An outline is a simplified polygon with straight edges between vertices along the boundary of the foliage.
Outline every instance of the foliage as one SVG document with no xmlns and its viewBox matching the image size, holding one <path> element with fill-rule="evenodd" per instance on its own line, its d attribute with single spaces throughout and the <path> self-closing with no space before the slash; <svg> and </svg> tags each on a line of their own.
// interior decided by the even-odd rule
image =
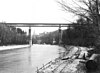
<svg viewBox="0 0 100 73">
<path fill-rule="evenodd" d="M 99 16 L 100 10 L 100 1 L 98 0 L 71 0 L 72 3 L 70 3 L 66 0 L 61 0 L 61 2 L 58 2 L 61 6 L 64 11 L 72 13 L 77 16 L 82 17 L 89 22 L 90 22 L 98 26 L 99 19 L 100 15 Z"/>
<path fill-rule="evenodd" d="M 24 44 L 28 43 L 28 37 L 24 31 L 23 31 L 19 28 L 11 27 L 7 26 L 4 24 L 0 24 L 0 45 L 5 45 L 18 44 Z"/>
<path fill-rule="evenodd" d="M 73 29 L 68 28 L 68 29 L 64 31 L 63 38 L 64 43 L 69 44 L 81 45 L 86 46 L 96 46 L 100 45 L 100 0 L 70 0 L 73 2 L 71 3 L 70 3 L 66 0 L 61 0 L 61 2 L 58 2 L 61 6 L 64 11 L 69 12 L 79 17 L 79 20 L 78 18 L 77 23 L 81 25 L 81 26 L 76 27 L 75 25 L 73 28 Z"/>
<path fill-rule="evenodd" d="M 43 43 L 48 44 L 58 44 L 59 40 L 58 33 L 58 29 L 57 31 L 45 33 L 42 34 L 42 37 L 40 34 L 39 37 L 36 39 L 41 40 L 41 44 L 45 44 Z M 53 43 L 53 40 L 55 40 L 55 43 Z"/>
<path fill-rule="evenodd" d="M 62 40 L 64 44 L 70 45 L 83 46 L 89 47 L 90 46 L 96 46 L 96 41 L 94 40 L 97 40 L 98 35 L 97 37 L 98 34 L 92 25 L 93 24 L 84 24 L 80 25 L 79 23 L 79 26 L 74 25 L 74 26 L 70 28 L 70 27 L 67 29 L 63 31 Z M 77 24 L 78 24 L 78 23 L 77 22 Z"/>
</svg>

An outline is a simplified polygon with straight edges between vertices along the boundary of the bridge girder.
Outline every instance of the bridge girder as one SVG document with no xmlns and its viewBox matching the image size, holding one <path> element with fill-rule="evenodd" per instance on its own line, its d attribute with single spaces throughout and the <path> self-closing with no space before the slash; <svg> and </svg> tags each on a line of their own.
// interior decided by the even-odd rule
<svg viewBox="0 0 100 73">
<path fill-rule="evenodd" d="M 8 26 L 21 27 L 59 27 L 59 26 L 64 27 L 68 27 L 71 26 L 69 27 L 75 26 L 79 26 L 79 24 L 73 23 L 74 24 L 62 23 L 0 23 L 0 24 L 4 24 Z"/>
</svg>

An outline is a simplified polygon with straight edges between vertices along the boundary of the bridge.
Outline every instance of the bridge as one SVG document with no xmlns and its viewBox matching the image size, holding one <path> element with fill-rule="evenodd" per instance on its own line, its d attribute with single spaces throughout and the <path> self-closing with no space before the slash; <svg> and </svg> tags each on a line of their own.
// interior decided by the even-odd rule
<svg viewBox="0 0 100 73">
<path fill-rule="evenodd" d="M 69 27 L 76 25 L 74 26 L 79 26 L 79 24 L 73 23 L 74 24 L 62 23 L 0 23 L 1 24 L 7 24 L 5 25 L 9 26 L 22 27 L 61 27 L 59 26 L 64 27 L 66 27 L 71 26 Z"/>
<path fill-rule="evenodd" d="M 31 31 L 31 27 L 59 27 L 59 43 L 60 45 L 62 36 L 61 31 L 61 27 L 66 27 L 79 26 L 79 24 L 73 23 L 74 24 L 62 23 L 8 23 L 2 22 L 4 23 L 0 23 L 0 24 L 4 24 L 8 26 L 21 27 L 29 27 L 29 34 L 30 40 L 29 43 L 31 48 L 32 44 L 32 40 Z"/>
</svg>

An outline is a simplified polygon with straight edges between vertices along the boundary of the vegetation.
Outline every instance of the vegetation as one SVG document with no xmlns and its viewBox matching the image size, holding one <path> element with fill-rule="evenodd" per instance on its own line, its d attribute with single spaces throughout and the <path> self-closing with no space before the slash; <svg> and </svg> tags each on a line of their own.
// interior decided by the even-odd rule
<svg viewBox="0 0 100 73">
<path fill-rule="evenodd" d="M 58 29 L 57 31 L 45 33 L 43 33 L 37 36 L 35 40 L 37 40 L 37 43 L 44 44 L 58 44 L 59 39 L 58 34 Z M 34 40 L 33 39 L 33 41 L 34 41 Z M 39 41 L 39 42 L 38 43 L 38 41 Z M 56 42 L 53 42 L 54 41 Z"/>
<path fill-rule="evenodd" d="M 23 31 L 19 28 L 11 27 L 7 26 L 4 24 L 0 24 L 0 45 L 6 45 L 19 44 L 27 44 L 28 42 L 28 36 L 25 34 L 27 33 Z"/>
<path fill-rule="evenodd" d="M 63 38 L 63 43 L 68 44 L 76 45 L 87 46 L 100 46 L 100 29 L 99 25 L 100 27 L 100 21 L 99 23 L 100 19 L 100 1 L 98 0 L 70 0 L 73 2 L 73 6 L 72 4 L 68 4 L 68 1 L 66 0 L 61 0 L 61 2 L 58 2 L 64 10 L 64 11 L 69 12 L 79 17 L 78 21 L 77 19 L 77 24 L 79 24 L 79 26 L 73 26 L 73 28 L 68 28 L 68 29 L 64 31 Z"/>
<path fill-rule="evenodd" d="M 85 46 L 89 47 L 90 46 L 100 46 L 100 1 L 98 0 L 71 0 L 73 3 L 72 4 L 67 1 L 69 0 L 61 0 L 61 2 L 58 2 L 61 6 L 64 11 L 69 12 L 77 16 L 78 18 L 78 19 L 75 24 L 78 24 L 78 26 L 75 25 L 72 27 L 69 26 L 69 28 L 63 31 L 62 39 L 62 43 L 65 44 L 70 45 Z M 56 41 L 56 43 L 57 45 L 59 41 L 58 32 L 57 30 L 56 32 L 52 32 L 44 35 L 38 38 L 41 40 L 41 43 L 45 43 L 49 44 L 47 43 L 51 44 L 53 40 L 54 37 Z M 73 22 L 72 24 L 74 24 Z"/>
<path fill-rule="evenodd" d="M 82 46 L 87 46 L 87 47 L 91 46 L 95 46 L 95 44 L 96 36 L 94 35 L 96 35 L 94 29 L 93 31 L 92 27 L 88 26 L 76 26 L 72 27 L 70 29 L 70 27 L 67 29 L 63 31 L 62 40 L 63 44 L 71 45 Z"/>
</svg>

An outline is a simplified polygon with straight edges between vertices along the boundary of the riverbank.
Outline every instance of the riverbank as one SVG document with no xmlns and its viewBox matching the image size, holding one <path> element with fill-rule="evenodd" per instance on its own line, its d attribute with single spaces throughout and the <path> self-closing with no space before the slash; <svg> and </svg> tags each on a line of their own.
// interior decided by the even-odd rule
<svg viewBox="0 0 100 73">
<path fill-rule="evenodd" d="M 79 73 L 86 73 L 85 72 L 84 70 L 83 72 L 81 68 L 81 72 L 80 70 L 80 66 L 84 65 L 82 62 L 82 65 L 80 61 L 85 61 L 81 59 L 76 59 L 78 53 L 80 53 L 79 50 L 79 48 L 71 46 L 72 47 L 68 47 L 70 48 L 69 51 L 65 52 L 67 51 L 59 53 L 62 55 L 60 57 L 55 59 L 55 60 L 48 62 L 49 63 L 45 65 L 36 71 L 38 72 L 36 73 L 42 73 L 40 72 L 48 73 L 46 72 L 57 73 L 77 73 L 79 69 L 80 72 L 79 71 Z"/>
<path fill-rule="evenodd" d="M 25 48 L 30 46 L 28 45 L 9 45 L 7 46 L 0 46 L 0 51 L 7 50 L 11 50 L 21 48 Z"/>
<path fill-rule="evenodd" d="M 75 57 L 74 56 L 74 60 L 71 65 L 73 65 L 73 69 L 75 69 L 77 70 L 73 72 L 69 71 L 68 73 L 100 73 L 100 55 L 95 53 L 92 53 L 90 57 L 88 57 L 89 52 L 87 51 L 93 51 L 94 48 L 83 47 L 77 46 L 73 46 L 76 47 L 77 47 L 80 52 L 79 51 L 78 57 L 77 54 L 72 55 L 77 57 Z M 70 70 L 70 68 L 66 68 L 64 72 L 61 73 L 67 73 L 66 69 L 67 70 Z M 66 51 L 68 49 L 67 45 L 66 47 L 65 45 Z M 96 69 L 94 68 L 97 67 Z M 70 52 L 69 51 L 69 53 L 70 53 Z M 74 66 L 74 64 L 75 64 L 75 65 Z M 72 69 L 72 68 L 71 67 L 71 69 Z"/>
<path fill-rule="evenodd" d="M 65 49 L 65 53 L 64 51 L 59 53 L 60 55 L 60 57 L 55 59 L 55 60 L 48 62 L 49 63 L 45 65 L 39 69 L 37 69 L 37 73 L 42 73 L 40 72 L 47 73 L 99 73 L 100 71 L 99 69 L 95 70 L 97 71 L 93 70 L 90 72 L 88 68 L 87 70 L 87 66 L 86 66 L 88 61 L 90 61 L 88 58 L 87 60 L 85 56 L 88 55 L 87 54 L 87 50 L 89 50 L 90 49 L 91 51 L 91 48 L 76 46 L 66 46 Z M 93 62 L 88 66 L 89 68 L 91 64 L 91 67 L 93 65 L 94 67 Z M 85 55 L 83 54 L 85 53 Z"/>
</svg>

